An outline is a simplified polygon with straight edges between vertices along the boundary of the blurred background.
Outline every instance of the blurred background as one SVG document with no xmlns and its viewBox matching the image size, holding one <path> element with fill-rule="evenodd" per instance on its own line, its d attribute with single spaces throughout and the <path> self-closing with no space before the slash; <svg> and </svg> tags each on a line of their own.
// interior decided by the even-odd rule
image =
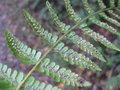
<svg viewBox="0 0 120 90">
<path fill-rule="evenodd" d="M 49 46 L 37 36 L 32 32 L 31 28 L 29 28 L 23 16 L 22 11 L 24 9 L 28 10 L 42 25 L 45 28 L 49 30 L 49 32 L 55 33 L 59 34 L 56 31 L 56 27 L 52 21 L 48 12 L 47 8 L 45 4 L 46 0 L 0 0 L 0 63 L 6 64 L 10 67 L 19 71 L 22 71 L 26 73 L 34 66 L 31 66 L 22 64 L 18 58 L 14 57 L 8 48 L 5 42 L 4 31 L 6 29 L 10 29 L 11 32 L 18 38 L 23 42 L 29 46 L 35 49 L 42 51 L 43 53 L 49 49 Z M 69 63 L 64 62 L 60 56 L 55 53 L 51 52 L 48 56 L 49 57 L 56 62 L 57 62 L 62 65 L 61 66 L 72 69 L 72 71 L 76 72 L 77 73 L 84 78 L 92 83 L 91 87 L 84 88 L 76 87 L 66 86 L 63 84 L 55 82 L 54 81 L 53 79 L 49 77 L 42 74 L 43 73 L 34 72 L 33 75 L 35 78 L 47 83 L 50 83 L 66 90 L 105 90 L 106 87 L 110 88 L 107 90 L 120 90 L 120 88 L 117 87 L 120 85 L 120 52 L 115 51 L 107 48 L 102 45 L 99 43 L 92 40 L 88 37 L 83 36 L 81 32 L 82 31 L 76 29 L 75 31 L 78 35 L 83 37 L 92 42 L 103 54 L 107 61 L 108 62 L 102 63 L 100 62 L 94 58 L 78 49 L 76 46 L 71 43 L 71 41 L 65 40 L 64 41 L 68 46 L 78 52 L 83 53 L 89 57 L 94 61 L 101 67 L 103 71 L 100 72 L 87 70 L 81 67 L 77 67 L 67 64 Z M 66 12 L 64 4 L 64 0 L 49 0 L 52 4 L 61 20 L 67 24 L 74 25 L 72 24 L 75 24 L 70 21 Z M 93 29 L 103 35 L 117 46 L 120 47 L 120 37 L 118 37 L 112 34 L 107 30 L 105 30 L 93 24 L 90 23 L 92 22 L 87 22 L 90 26 Z M 71 0 L 71 3 L 73 7 L 80 17 L 83 18 L 87 15 L 82 7 L 82 3 L 81 0 Z M 91 2 L 89 2 L 91 6 L 94 10 L 97 10 L 96 0 L 88 0 Z M 118 86 L 116 84 L 112 84 L 114 83 L 116 82 L 116 76 L 118 77 L 119 74 L 119 82 Z M 120 32 L 120 28 L 114 26 L 109 23 L 112 26 Z M 107 5 L 109 0 L 103 0 L 106 5 Z M 101 19 L 102 21 L 106 22 L 105 20 Z"/>
</svg>

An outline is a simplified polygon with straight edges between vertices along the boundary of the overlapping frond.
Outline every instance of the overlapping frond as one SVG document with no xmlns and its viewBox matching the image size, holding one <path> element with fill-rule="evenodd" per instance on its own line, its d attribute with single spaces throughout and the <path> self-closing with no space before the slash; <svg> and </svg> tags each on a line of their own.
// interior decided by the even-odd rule
<svg viewBox="0 0 120 90">
<path fill-rule="evenodd" d="M 76 35 L 74 31 L 73 31 L 69 33 L 66 37 L 70 40 L 77 46 L 84 51 L 95 57 L 101 59 L 99 60 L 105 61 L 103 57 L 99 51 L 100 50 L 98 50 L 93 46 L 94 45 L 89 42 L 85 40 L 81 37 L 80 37 L 77 35 Z M 51 4 L 47 1 L 46 3 L 49 10 L 50 14 L 52 18 L 52 19 L 57 26 L 59 30 L 57 30 L 61 32 L 64 33 L 69 30 L 70 26 L 65 24 L 66 23 L 61 22 L 58 17 L 54 10 L 52 8 Z"/>
<path fill-rule="evenodd" d="M 4 83 L 6 79 L 6 82 L 9 82 L 12 87 L 13 88 L 8 88 L 10 87 L 3 89 L 6 90 L 15 90 L 15 88 L 16 88 L 19 83 L 20 85 L 20 82 L 24 79 L 25 75 L 23 72 L 19 72 L 15 70 L 12 70 L 10 67 L 9 69 L 7 65 L 4 65 L 0 63 L 0 77 L 4 78 L 4 80 L 5 78 Z M 44 83 L 37 80 L 34 80 L 36 79 L 32 76 L 30 76 L 25 83 L 25 84 L 22 89 L 23 90 L 48 90 L 49 87 L 49 90 L 60 90 L 60 88 L 55 87 L 50 84 L 48 85 Z M 1 81 L 0 81 L 1 83 L 3 82 Z"/>
<path fill-rule="evenodd" d="M 111 26 L 106 23 L 103 22 L 99 20 L 94 16 L 88 19 L 90 20 L 90 21 L 95 24 L 103 28 L 108 30 L 112 33 L 117 35 L 120 36 L 120 32 L 117 32 L 117 30 Z M 94 10 L 91 9 L 88 3 L 88 0 L 82 0 L 84 7 L 84 9 L 88 12 L 86 13 L 90 14 L 94 13 Z"/>
<path fill-rule="evenodd" d="M 120 16 L 118 14 L 114 13 L 114 11 L 113 10 L 109 10 L 108 13 L 117 19 L 120 20 Z M 111 7 L 115 7 L 115 0 L 110 0 L 110 2 L 109 6 Z M 117 7 L 119 7 L 120 5 L 120 0 L 118 0 L 117 3 Z M 114 10 L 120 13 L 120 10 L 117 8 Z M 101 4 L 102 2 L 104 4 L 102 1 L 103 0 L 101 0 Z"/>
<path fill-rule="evenodd" d="M 66 46 L 65 45 L 63 42 L 61 42 L 53 49 L 60 54 L 64 59 L 66 61 L 70 63 L 71 64 L 73 64 L 81 66 L 86 68 L 90 69 L 94 70 L 92 69 L 100 70 L 100 68 L 93 62 L 88 58 L 82 54 L 80 54 L 75 51 L 71 49 L 70 49 Z M 35 33 L 46 40 L 51 44 L 53 44 L 51 40 L 54 38 L 52 38 L 53 36 L 58 38 L 58 36 L 54 34 L 50 33 L 46 30 L 43 29 L 45 28 L 42 28 L 40 24 L 32 17 L 31 16 L 28 12 L 24 11 L 24 14 L 29 24 L 32 28 Z M 54 44 L 55 42 L 55 41 L 58 39 L 54 39 Z"/>
<path fill-rule="evenodd" d="M 107 12 L 114 17 L 119 20 L 120 20 L 120 16 L 113 12 L 115 11 L 112 10 L 108 10 Z M 100 7 L 101 9 L 105 9 L 106 7 L 102 0 L 98 0 L 98 2 L 101 6 Z M 110 2 L 110 7 L 114 7 L 115 5 L 115 0 L 110 0 L 109 4 Z M 119 4 L 119 0 L 118 1 L 118 6 Z M 118 9 L 117 8 L 117 10 L 118 10 Z"/>
<path fill-rule="evenodd" d="M 103 35 L 100 35 L 100 34 L 93 31 L 92 29 L 89 28 L 89 27 L 83 27 L 83 26 L 80 26 L 80 29 L 82 30 L 84 34 L 94 39 L 96 41 L 100 42 L 101 44 L 105 45 L 107 47 L 112 49 L 115 49 L 115 50 L 120 51 L 120 49 L 116 47 L 114 44 L 111 43 L 110 41 L 109 41 Z M 76 20 L 75 18 L 79 18 L 79 20 L 81 20 L 81 18 L 77 16 L 77 15 L 73 9 L 71 5 L 69 0 L 64 0 L 65 2 L 66 9 L 71 19 L 72 18 L 72 21 L 74 21 L 76 23 L 78 22 L 78 20 Z M 87 26 L 86 23 L 85 24 Z M 77 17 L 76 16 L 77 16 Z M 83 27 L 83 28 L 82 27 Z"/>
<path fill-rule="evenodd" d="M 105 19 L 107 21 L 119 27 L 120 27 L 120 23 L 116 20 L 108 16 L 103 12 L 99 14 L 99 15 Z M 98 5 L 100 9 L 103 9 L 104 6 L 106 9 L 106 7 L 102 1 L 103 0 L 96 0 L 98 1 Z M 111 7 L 115 7 L 114 2 L 114 0 L 110 0 L 110 5 Z"/>
<path fill-rule="evenodd" d="M 8 46 L 15 56 L 21 59 L 22 62 L 26 64 L 34 64 L 39 60 L 41 56 L 41 52 L 37 52 L 36 50 L 32 49 L 20 41 L 15 37 L 14 38 L 13 34 L 8 30 L 5 31 L 6 42 Z"/>
</svg>

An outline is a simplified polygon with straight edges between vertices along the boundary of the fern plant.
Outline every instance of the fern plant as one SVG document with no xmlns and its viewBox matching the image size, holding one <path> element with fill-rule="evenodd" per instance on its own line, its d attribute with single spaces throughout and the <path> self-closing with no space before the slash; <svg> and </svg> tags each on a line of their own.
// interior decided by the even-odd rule
<svg viewBox="0 0 120 90">
<path fill-rule="evenodd" d="M 87 0 L 82 0 L 83 4 L 85 10 L 89 15 L 82 19 L 77 15 L 71 5 L 69 0 L 64 0 L 67 12 L 70 17 L 71 20 L 75 22 L 75 26 L 67 25 L 60 20 L 52 6 L 47 0 L 46 3 L 50 14 L 53 21 L 58 28 L 58 32 L 62 33 L 62 36 L 59 36 L 56 34 L 51 33 L 46 30 L 25 10 L 23 10 L 23 14 L 28 24 L 33 30 L 34 33 L 36 34 L 48 43 L 51 47 L 50 49 L 43 54 L 41 52 L 31 48 L 23 43 L 14 36 L 10 31 L 11 30 L 5 30 L 6 43 L 15 56 L 21 59 L 21 62 L 25 64 L 34 65 L 34 67 L 30 70 L 28 74 L 26 75 L 21 72 L 17 73 L 19 72 L 15 70 L 14 71 L 10 68 L 7 67 L 7 65 L 0 64 L 0 75 L 2 78 L 1 83 L 5 81 L 10 82 L 10 86 L 7 90 L 12 90 L 16 88 L 16 90 L 20 90 L 20 89 L 24 90 L 28 89 L 33 90 L 57 90 L 61 89 L 51 85 L 47 85 L 44 83 L 34 79 L 35 78 L 30 75 L 36 70 L 43 73 L 48 76 L 52 77 L 55 81 L 63 83 L 67 85 L 86 87 L 91 85 L 92 84 L 81 77 L 77 74 L 73 72 L 69 69 L 62 67 L 56 63 L 52 61 L 52 59 L 47 58 L 47 55 L 52 51 L 56 52 L 57 53 L 62 57 L 64 61 L 68 62 L 70 64 L 83 67 L 88 69 L 93 70 L 101 71 L 101 68 L 96 64 L 88 57 L 83 54 L 77 52 L 65 45 L 67 44 L 61 41 L 65 38 L 73 42 L 80 49 L 94 57 L 95 57 L 104 62 L 106 61 L 100 51 L 91 43 L 76 34 L 73 30 L 77 28 L 81 29 L 83 33 L 83 34 L 88 36 L 104 45 L 109 48 L 119 51 L 120 51 L 120 49 L 109 41 L 102 35 L 89 28 L 89 25 L 87 25 L 86 20 L 88 20 L 97 25 L 105 29 L 110 31 L 110 32 L 119 36 L 120 36 L 120 32 L 118 32 L 111 26 L 106 23 L 101 21 L 96 18 L 97 15 L 105 19 L 109 22 L 119 27 L 120 27 L 120 23 L 116 20 L 108 16 L 105 12 L 106 12 L 111 15 L 115 16 L 118 15 L 114 13 L 114 9 L 115 10 L 119 13 L 119 8 L 120 0 L 118 0 L 118 4 L 116 7 L 114 3 L 116 1 L 114 0 L 110 0 L 110 6 L 111 7 L 107 8 L 106 7 L 102 1 L 103 0 L 97 0 L 97 4 L 98 4 L 100 10 L 96 11 L 92 10 L 89 5 Z M 120 18 L 115 18 L 118 19 Z"/>
</svg>

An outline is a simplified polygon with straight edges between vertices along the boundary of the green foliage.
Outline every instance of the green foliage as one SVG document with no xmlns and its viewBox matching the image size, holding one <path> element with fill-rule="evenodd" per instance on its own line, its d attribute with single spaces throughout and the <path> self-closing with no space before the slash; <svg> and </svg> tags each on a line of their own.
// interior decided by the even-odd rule
<svg viewBox="0 0 120 90">
<path fill-rule="evenodd" d="M 70 85 L 68 84 L 75 86 L 73 85 L 81 86 L 85 86 L 83 85 L 87 82 L 85 81 L 80 77 L 76 74 L 71 72 L 73 71 L 69 70 L 65 69 L 67 68 L 62 68 L 54 62 L 50 62 L 50 59 L 46 58 L 45 60 L 44 58 L 44 63 L 43 61 L 38 69 L 38 71 L 43 72 L 45 75 L 50 76 L 56 80 L 57 82 L 61 82 Z M 38 52 L 36 55 L 36 50 L 30 50 L 32 49 L 27 47 L 29 46 L 25 45 L 16 38 L 14 37 L 10 31 L 6 30 L 5 32 L 6 38 L 7 43 L 12 52 L 13 52 L 15 56 L 21 59 L 23 63 L 28 64 L 33 64 L 38 63 L 36 62 L 40 59 L 41 53 Z M 81 83 L 77 82 L 80 80 L 83 82 Z M 96 67 L 97 69 L 97 66 Z M 65 78 L 66 77 L 68 78 Z"/>
<path fill-rule="evenodd" d="M 120 58 L 120 55 L 118 51 L 112 50 L 112 49 L 110 50 L 110 49 L 102 49 L 102 48 L 101 49 L 102 49 L 102 52 L 104 55 L 107 61 L 106 61 L 106 63 L 102 63 L 100 64 L 100 67 L 104 68 L 104 71 L 106 71 L 106 69 L 109 69 L 112 68 L 114 66 L 120 63 L 119 57 Z M 120 45 L 120 38 L 115 39 L 113 42 L 113 44 L 118 46 Z M 105 69 L 105 68 L 107 68 Z"/>
<path fill-rule="evenodd" d="M 120 75 L 119 75 L 112 77 L 107 81 L 106 86 L 106 90 L 119 90 L 120 88 Z"/>
<path fill-rule="evenodd" d="M 117 35 L 120 36 L 120 35 L 119 31 L 118 33 L 117 30 L 115 29 L 111 26 L 110 26 L 106 23 L 99 21 L 101 20 L 96 20 L 98 19 L 94 16 L 88 19 L 90 20 L 90 21 L 95 24 L 103 28 L 108 30 L 112 33 Z M 84 7 L 88 14 L 91 14 L 95 12 L 89 7 L 89 5 L 87 1 L 89 0 L 83 0 L 83 3 Z M 103 0 L 101 0 L 101 1 L 102 1 Z"/>
<path fill-rule="evenodd" d="M 97 65 L 91 60 L 83 54 L 79 53 L 72 49 L 65 45 L 67 44 L 61 41 L 65 38 L 66 38 L 71 41 L 78 47 L 85 52 L 86 52 L 92 56 L 97 58 L 102 61 L 106 61 L 105 60 L 103 56 L 99 50 L 92 44 L 86 40 L 79 36 L 73 31 L 71 30 L 78 28 L 82 30 L 85 35 L 87 35 L 92 38 L 96 41 L 98 41 L 107 47 L 115 50 L 120 51 L 120 49 L 109 41 L 103 36 L 98 33 L 94 32 L 92 29 L 91 30 L 86 22 L 87 19 L 93 23 L 103 28 L 108 30 L 112 33 L 117 35 L 120 36 L 120 32 L 118 32 L 111 26 L 99 20 L 96 16 L 100 15 L 102 17 L 108 21 L 119 27 L 120 23 L 105 14 L 104 11 L 107 11 L 109 14 L 112 10 L 109 9 L 113 9 L 118 8 L 114 6 L 113 0 L 110 1 L 110 4 L 111 8 L 106 8 L 106 7 L 102 1 L 103 0 L 98 0 L 98 3 L 101 10 L 97 12 L 96 12 L 91 8 L 90 7 L 87 0 L 82 0 L 83 4 L 85 10 L 89 15 L 82 19 L 75 13 L 71 5 L 69 0 L 64 0 L 67 12 L 71 19 L 75 22 L 74 26 L 67 25 L 61 21 L 59 19 L 57 15 L 51 5 L 47 0 L 46 4 L 47 6 L 53 21 L 54 21 L 57 27 L 58 32 L 59 32 L 64 35 L 61 36 L 54 33 L 54 34 L 49 32 L 42 27 L 26 10 L 22 10 L 26 20 L 35 33 L 48 43 L 51 47 L 48 51 L 45 52 L 45 54 L 41 54 L 41 52 L 37 52 L 36 50 L 32 49 L 20 41 L 8 30 L 5 31 L 6 42 L 8 46 L 15 56 L 21 59 L 22 63 L 26 64 L 30 64 L 34 65 L 34 66 L 26 76 L 21 72 L 15 71 L 12 72 L 12 69 L 6 67 L 8 66 L 0 64 L 0 76 L 10 82 L 11 82 L 11 85 L 15 86 L 15 89 L 17 85 L 17 90 L 19 90 L 23 84 L 23 89 L 40 90 L 42 89 L 47 90 L 60 90 L 56 87 L 52 87 L 52 85 L 49 85 L 45 86 L 45 83 L 41 83 L 40 81 L 34 79 L 34 77 L 30 76 L 32 72 L 36 70 L 40 72 L 43 72 L 44 74 L 53 78 L 58 82 L 65 83 L 63 84 L 75 86 L 86 87 L 91 85 L 92 84 L 85 80 L 77 74 L 73 72 L 69 69 L 64 68 L 59 65 L 48 58 L 47 57 L 48 54 L 53 50 L 60 55 L 63 59 L 65 61 L 73 65 L 79 66 L 93 70 L 96 70 L 101 71 L 100 67 Z M 2 82 L 6 84 L 8 83 L 4 82 Z M 100 7 L 100 6 L 104 6 L 102 7 Z"/>
<path fill-rule="evenodd" d="M 66 68 L 62 68 L 58 65 L 55 64 L 57 63 L 51 62 L 50 63 L 50 59 L 46 58 L 48 59 L 45 59 L 43 63 L 42 63 L 38 69 L 38 71 L 42 72 L 49 76 L 53 77 L 57 82 L 60 82 L 68 85 L 77 86 L 81 86 L 82 87 L 88 85 L 85 83 L 89 83 L 87 84 L 90 85 L 89 82 L 87 82 L 83 79 L 78 75 L 74 73 L 70 70 L 69 69 L 67 70 Z M 82 82 L 81 83 L 77 81 L 81 80 Z"/>
<path fill-rule="evenodd" d="M 116 20 L 107 16 L 105 13 L 100 13 L 99 15 L 109 22 L 119 27 L 120 27 L 120 23 Z M 102 1 L 103 0 L 98 0 L 98 3 L 99 9 L 103 9 L 106 8 L 106 7 Z M 113 10 L 109 10 L 108 13 L 113 16 L 117 18 L 118 19 L 120 19 L 120 16 L 116 15 L 118 14 L 115 14 Z M 115 3 L 114 0 L 110 0 L 110 7 L 115 7 Z M 118 9 L 117 8 L 117 10 L 118 10 Z"/>
<path fill-rule="evenodd" d="M 25 76 L 23 72 L 19 72 L 15 70 L 11 70 L 13 69 L 7 67 L 7 65 L 4 65 L 0 63 L 0 77 L 2 77 L 0 80 L 0 89 L 7 90 L 15 90 L 16 86 L 23 80 Z M 26 81 L 23 87 L 25 87 L 21 89 L 24 90 L 29 90 L 27 89 L 31 90 L 35 89 L 33 90 L 47 90 L 49 88 L 53 90 L 61 90 L 59 88 L 55 87 L 53 87 L 53 86 L 49 84 L 50 85 L 47 85 L 44 83 L 37 80 L 34 80 L 36 79 L 32 76 L 30 76 Z"/>
<path fill-rule="evenodd" d="M 59 53 L 63 58 L 63 59 L 73 65 L 73 64 L 77 65 L 90 69 L 95 70 L 93 69 L 100 70 L 101 70 L 99 67 L 88 58 L 84 55 L 83 54 L 79 54 L 79 53 L 71 49 L 70 49 L 66 46 L 65 45 L 63 42 L 60 42 L 59 44 L 55 46 L 54 51 L 55 49 L 55 52 Z M 36 34 L 38 35 L 45 40 L 51 45 L 52 45 L 57 41 L 58 37 L 57 35 L 50 33 L 46 30 L 43 29 L 45 28 L 41 28 L 43 27 L 31 16 L 28 12 L 24 11 L 24 15 L 26 19 L 28 22 L 28 23 L 32 28 L 35 33 Z"/>
<path fill-rule="evenodd" d="M 84 51 L 98 58 L 103 61 L 105 61 L 103 57 L 100 53 L 92 44 L 87 41 L 82 39 L 82 38 L 75 34 L 75 32 L 70 32 L 67 36 L 67 38 L 73 42 L 75 45 L 76 43 L 76 47 L 77 46 Z M 51 15 L 52 19 L 56 24 L 57 25 L 59 30 L 57 31 L 61 31 L 59 32 L 64 33 L 69 30 L 70 26 L 71 25 L 66 25 L 58 19 L 58 17 L 55 12 L 52 8 L 49 2 L 46 2 L 48 8 Z"/>
<path fill-rule="evenodd" d="M 120 49 L 118 48 L 109 41 L 102 35 L 100 35 L 100 34 L 95 32 L 91 29 L 89 27 L 85 27 L 87 26 L 87 23 L 84 23 L 80 25 L 80 29 L 84 32 L 82 33 L 84 34 L 94 39 L 94 40 L 99 42 L 109 48 L 114 49 L 118 51 L 120 51 Z M 65 0 L 66 10 L 67 10 L 69 17 L 70 15 L 71 20 L 75 22 L 76 23 L 80 20 L 82 19 L 79 17 L 78 16 L 75 12 L 70 4 L 70 1 L 69 0 Z M 101 3 L 99 1 L 103 1 L 102 0 L 98 0 L 98 2 Z M 95 22 L 97 21 L 92 22 L 95 24 L 97 23 Z M 106 28 L 106 27 L 109 25 L 105 26 L 105 30 Z M 89 9 L 92 11 L 90 7 Z M 100 23 L 97 24 L 99 26 Z M 86 2 L 84 1 L 83 1 L 84 3 Z M 99 5 L 103 6 L 101 4 Z M 119 25 L 119 23 L 116 24 Z M 86 3 L 88 4 L 87 1 Z M 103 2 L 102 4 L 104 4 Z M 95 20 L 97 19 L 93 19 Z M 99 22 L 101 22 L 100 20 Z M 111 27 L 110 25 L 109 27 Z"/>
</svg>

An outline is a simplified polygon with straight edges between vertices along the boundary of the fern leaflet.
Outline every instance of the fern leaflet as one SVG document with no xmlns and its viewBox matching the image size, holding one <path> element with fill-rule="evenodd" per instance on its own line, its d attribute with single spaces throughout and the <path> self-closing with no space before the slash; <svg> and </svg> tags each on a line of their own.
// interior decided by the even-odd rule
<svg viewBox="0 0 120 90">
<path fill-rule="evenodd" d="M 11 84 L 12 88 L 10 89 L 8 86 L 8 90 L 11 90 L 15 89 L 18 84 L 23 80 L 25 76 L 23 72 L 17 72 L 15 69 L 14 71 L 10 68 L 7 67 L 7 65 L 4 65 L 0 63 L 0 76 L 6 80 L 6 82 L 9 82 Z M 60 88 L 55 87 L 54 88 L 51 84 L 47 85 L 44 83 L 37 80 L 34 80 L 36 79 L 32 76 L 30 77 L 29 77 L 25 83 L 24 88 L 21 89 L 24 90 L 29 90 L 27 89 L 31 90 L 35 89 L 33 90 L 46 90 L 44 89 L 48 90 L 46 89 L 50 88 L 50 90 L 60 90 Z"/>
</svg>

